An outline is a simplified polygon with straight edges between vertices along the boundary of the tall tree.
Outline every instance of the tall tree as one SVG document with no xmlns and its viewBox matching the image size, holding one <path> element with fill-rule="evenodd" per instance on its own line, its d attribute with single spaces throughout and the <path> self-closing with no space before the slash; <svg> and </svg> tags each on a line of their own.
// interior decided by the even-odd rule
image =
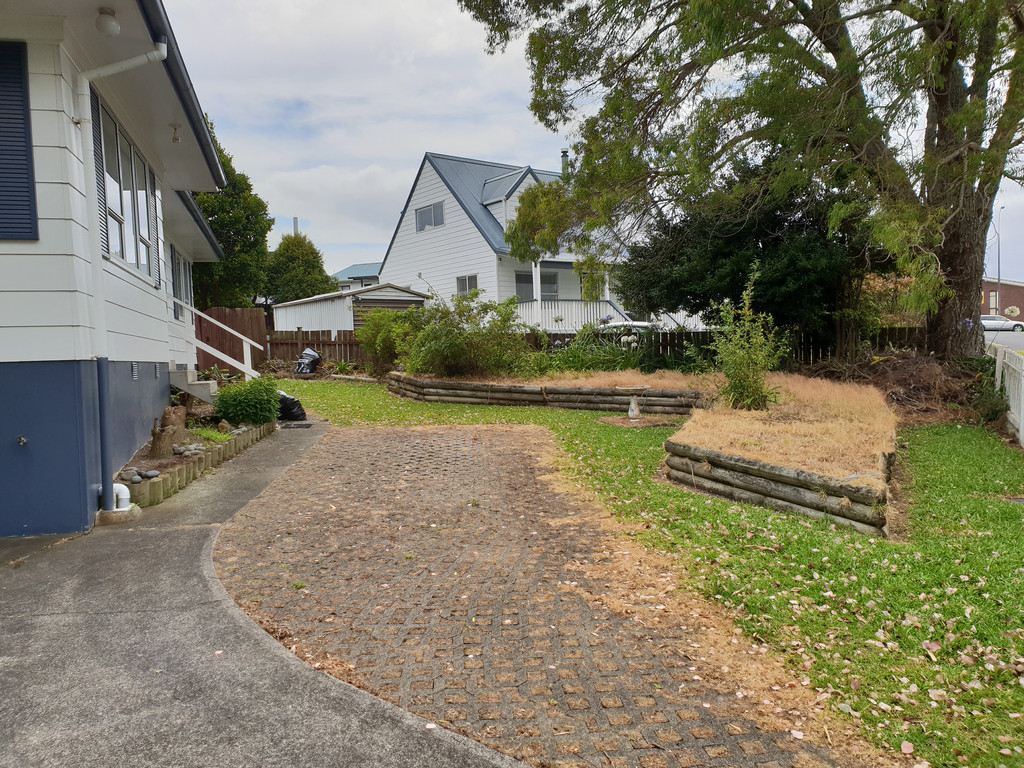
<svg viewBox="0 0 1024 768">
<path fill-rule="evenodd" d="M 776 183 L 803 185 L 816 178 L 827 186 L 840 169 L 872 199 L 871 205 L 838 205 L 829 216 L 834 227 L 848 215 L 866 216 L 874 236 L 913 276 L 918 298 L 929 311 L 930 344 L 938 354 L 978 354 L 983 339 L 978 324 L 985 238 L 1001 179 L 1021 180 L 1024 104 L 1024 11 L 1017 0 L 581 0 L 459 0 L 460 6 L 486 25 L 491 50 L 526 32 L 533 79 L 532 110 L 547 128 L 574 128 L 579 136 L 569 184 L 529 189 L 510 237 L 514 253 L 528 258 L 541 250 L 567 246 L 592 255 L 616 245 L 649 217 L 710 186 L 742 158 L 757 159 L 778 148 Z"/>
<path fill-rule="evenodd" d="M 267 266 L 264 293 L 266 304 L 281 303 L 339 290 L 339 282 L 325 273 L 322 254 L 308 237 L 300 233 L 285 235 L 278 246 L 269 256 Z"/>
<path fill-rule="evenodd" d="M 207 219 L 226 257 L 216 263 L 197 263 L 193 268 L 194 298 L 197 307 L 202 310 L 212 306 L 241 307 L 252 306 L 256 296 L 262 293 L 267 256 L 267 237 L 275 221 L 268 214 L 267 204 L 253 189 L 249 176 L 236 170 L 231 155 L 227 154 L 214 135 L 214 141 L 228 184 L 218 192 L 194 194 L 195 200 Z"/>
</svg>

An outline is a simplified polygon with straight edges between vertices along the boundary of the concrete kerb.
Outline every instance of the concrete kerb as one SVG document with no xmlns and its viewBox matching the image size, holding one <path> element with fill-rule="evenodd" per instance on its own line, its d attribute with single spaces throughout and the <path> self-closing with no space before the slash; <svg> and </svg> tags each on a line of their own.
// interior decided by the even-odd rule
<svg viewBox="0 0 1024 768">
<path fill-rule="evenodd" d="M 128 486 L 132 503 L 141 507 L 146 507 L 158 504 L 184 488 L 207 472 L 239 454 L 276 430 L 276 423 L 270 423 L 249 429 L 223 443 L 212 445 L 200 456 L 191 458 L 186 462 L 165 470 L 158 477 Z"/>
</svg>

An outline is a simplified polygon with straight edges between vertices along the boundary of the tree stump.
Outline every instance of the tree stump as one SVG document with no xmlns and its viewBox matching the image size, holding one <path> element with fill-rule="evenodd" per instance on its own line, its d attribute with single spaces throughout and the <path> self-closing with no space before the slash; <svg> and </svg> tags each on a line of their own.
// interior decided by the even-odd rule
<svg viewBox="0 0 1024 768">
<path fill-rule="evenodd" d="M 173 445 L 184 441 L 185 433 L 186 407 L 180 406 L 168 406 L 164 411 L 161 420 L 154 419 L 154 425 L 151 431 L 152 440 L 149 454 L 149 458 L 170 458 L 173 454 Z"/>
</svg>

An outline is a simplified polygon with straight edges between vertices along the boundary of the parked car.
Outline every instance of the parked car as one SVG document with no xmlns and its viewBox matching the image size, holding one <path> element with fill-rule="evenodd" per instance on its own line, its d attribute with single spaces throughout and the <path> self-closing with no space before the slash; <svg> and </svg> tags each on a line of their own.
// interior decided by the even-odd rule
<svg viewBox="0 0 1024 768">
<path fill-rule="evenodd" d="M 1007 330 L 1017 332 L 1024 332 L 1024 325 L 1021 321 L 1009 318 L 999 315 L 982 315 L 980 321 L 985 331 L 1002 331 Z"/>
</svg>

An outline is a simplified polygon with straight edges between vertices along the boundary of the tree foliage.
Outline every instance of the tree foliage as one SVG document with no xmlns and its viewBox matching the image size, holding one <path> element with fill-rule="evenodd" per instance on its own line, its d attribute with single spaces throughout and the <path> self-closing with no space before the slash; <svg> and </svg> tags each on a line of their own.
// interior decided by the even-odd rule
<svg viewBox="0 0 1024 768">
<path fill-rule="evenodd" d="M 528 258 L 554 244 L 591 257 L 630 240 L 654 213 L 670 214 L 679 201 L 697 197 L 741 161 L 776 153 L 774 185 L 801 188 L 816 180 L 828 188 L 838 172 L 863 191 L 870 204 L 837 205 L 829 214 L 833 229 L 850 216 L 865 218 L 875 239 L 896 256 L 913 282 L 918 306 L 930 310 L 929 336 L 935 352 L 976 354 L 982 341 L 977 322 L 985 240 L 995 196 L 1003 178 L 1021 179 L 1024 106 L 1024 13 L 1019 2 L 992 0 L 584 0 L 459 0 L 459 5 L 487 26 L 489 47 L 499 49 L 515 36 L 527 33 L 533 84 L 532 112 L 552 131 L 571 127 L 578 137 L 568 185 L 526 191 L 511 237 L 516 255 Z"/>
<path fill-rule="evenodd" d="M 656 220 L 642 243 L 630 247 L 625 261 L 614 270 L 618 293 L 628 309 L 641 313 L 673 312 L 680 309 L 692 314 L 704 314 L 723 301 L 740 302 L 756 261 L 761 267 L 751 298 L 756 311 L 769 314 L 781 327 L 796 328 L 823 341 L 842 335 L 843 325 L 855 317 L 856 290 L 867 270 L 885 259 L 852 221 L 829 237 L 829 213 L 834 206 L 848 203 L 853 197 L 836 191 L 816 189 L 790 190 L 781 199 L 764 193 L 772 184 L 764 178 L 762 167 L 748 167 L 699 199 L 680 204 L 677 218 Z"/>
<path fill-rule="evenodd" d="M 275 221 L 269 216 L 266 202 L 254 192 L 249 177 L 235 169 L 232 156 L 226 153 L 214 135 L 214 141 L 228 184 L 218 192 L 194 194 L 197 204 L 209 221 L 212 230 L 225 255 L 219 262 L 195 264 L 193 269 L 194 299 L 197 308 L 204 309 L 214 306 L 237 307 L 251 306 L 264 287 L 264 271 L 267 259 L 267 237 Z"/>
<path fill-rule="evenodd" d="M 300 233 L 285 235 L 278 246 L 269 256 L 267 260 L 265 285 L 263 295 L 267 304 L 282 303 L 321 294 L 333 292 L 339 289 L 339 282 L 325 272 L 323 261 L 323 255 L 306 235 Z"/>
</svg>

